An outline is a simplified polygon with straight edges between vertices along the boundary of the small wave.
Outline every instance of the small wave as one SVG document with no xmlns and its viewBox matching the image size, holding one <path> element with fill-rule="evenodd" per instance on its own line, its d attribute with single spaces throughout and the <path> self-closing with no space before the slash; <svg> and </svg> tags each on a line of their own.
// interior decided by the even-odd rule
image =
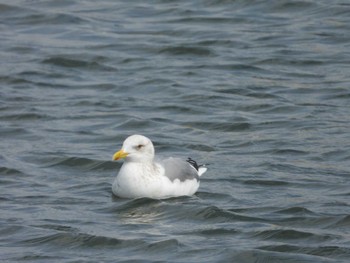
<svg viewBox="0 0 350 263">
<path fill-rule="evenodd" d="M 298 254 L 300 255 L 304 254 L 312 256 L 317 256 L 320 258 L 312 260 L 312 262 L 336 262 L 334 261 L 330 261 L 329 257 L 330 258 L 347 260 L 350 254 L 350 249 L 346 247 L 334 246 L 319 246 L 317 247 L 297 245 L 270 245 L 266 246 L 261 246 L 257 248 L 259 249 L 269 251 Z M 299 262 L 304 262 L 303 260 Z M 335 261 L 338 262 L 340 261 Z"/>
<path fill-rule="evenodd" d="M 1 168 L 0 166 L 0 174 L 3 175 L 23 175 L 23 173 L 21 171 L 14 168 L 10 168 L 2 166 Z"/>
<path fill-rule="evenodd" d="M 251 128 L 251 124 L 247 122 L 237 122 L 233 123 L 227 122 L 223 123 L 213 122 L 184 122 L 183 124 L 185 127 L 197 129 L 208 130 L 217 131 L 228 132 L 243 131 L 248 130 Z"/>
<path fill-rule="evenodd" d="M 67 232 L 54 233 L 56 234 L 47 235 L 35 238 L 28 239 L 21 241 L 23 243 L 28 246 L 35 246 L 39 245 L 52 246 L 56 247 L 58 246 L 67 248 L 82 247 L 86 247 L 93 248 L 100 247 L 107 248 L 105 247 L 123 248 L 127 248 L 131 246 L 144 245 L 144 242 L 139 239 L 132 239 L 111 237 L 92 235 L 84 233 Z"/>
<path fill-rule="evenodd" d="M 154 253 L 159 252 L 163 252 L 164 250 L 175 249 L 180 248 L 178 247 L 184 246 L 176 239 L 165 239 L 167 240 L 163 240 L 152 243 L 147 245 L 147 252 L 151 252 Z"/>
<path fill-rule="evenodd" d="M 35 26 L 36 25 L 49 24 L 47 25 L 64 24 L 79 24 L 87 21 L 77 16 L 65 13 L 41 13 L 37 10 L 33 11 L 33 10 L 28 9 L 25 11 L 30 11 L 24 16 L 18 17 L 12 22 L 14 22 L 18 25 L 22 25 L 22 24 Z"/>
<path fill-rule="evenodd" d="M 165 212 L 164 212 L 162 203 L 163 201 L 146 198 L 140 198 L 134 200 L 128 201 L 122 204 L 123 205 L 118 204 L 117 206 L 111 208 L 107 208 L 107 211 L 116 215 L 120 220 L 129 224 L 149 224 L 154 223 L 158 219 L 163 216 Z M 119 201 L 121 199 L 115 198 Z"/>
<path fill-rule="evenodd" d="M 271 6 L 271 11 L 278 12 L 278 13 L 283 12 L 289 12 L 287 13 L 296 12 L 304 12 L 308 10 L 313 10 L 318 7 L 316 3 L 314 3 L 306 1 L 280 1 L 282 2 L 277 2 L 276 4 Z"/>
<path fill-rule="evenodd" d="M 25 17 L 24 14 L 28 16 L 30 14 L 34 14 L 35 12 L 36 11 L 29 9 L 31 8 L 26 8 L 22 6 L 21 7 L 13 5 L 7 4 L 2 4 L 1 2 L 0 6 L 0 10 L 3 18 L 4 17 L 8 16 L 11 17 L 11 23 L 15 15 L 20 14 L 23 16 L 21 17 Z M 1 21 L 4 22 L 4 20 Z"/>
<path fill-rule="evenodd" d="M 121 205 L 119 205 L 111 209 L 113 210 L 110 211 L 117 212 L 123 212 L 128 211 L 131 209 L 140 208 L 144 208 L 145 206 L 156 205 L 154 204 L 159 204 L 161 201 L 155 199 L 145 198 L 138 198 L 127 202 Z M 118 200 L 120 200 L 119 197 Z"/>
<path fill-rule="evenodd" d="M 275 180 L 248 180 L 244 181 L 244 184 L 252 185 L 256 185 L 273 186 L 285 186 L 289 184 L 288 182 Z"/>
<path fill-rule="evenodd" d="M 242 232 L 236 229 L 218 228 L 212 228 L 210 229 L 200 229 L 196 231 L 193 231 L 192 235 L 193 234 L 205 236 L 211 237 L 215 236 L 219 236 L 221 237 L 226 235 L 233 236 L 231 235 L 236 235 L 241 233 Z"/>
<path fill-rule="evenodd" d="M 256 217 L 246 216 L 235 213 L 229 210 L 222 209 L 215 206 L 209 206 L 197 212 L 192 215 L 194 218 L 206 220 L 210 220 L 216 222 L 240 221 L 249 222 L 255 221 L 258 222 L 265 222 L 266 220 Z"/>
<path fill-rule="evenodd" d="M 33 121 L 38 120 L 47 119 L 51 118 L 48 115 L 40 113 L 21 112 L 16 112 L 18 113 L 4 114 L 4 115 L 0 117 L 0 120 L 4 120 L 8 121 L 13 120 L 18 120 L 23 121 L 21 120 Z"/>
<path fill-rule="evenodd" d="M 209 48 L 199 47 L 179 46 L 176 46 L 172 47 L 167 47 L 160 50 L 159 53 L 167 53 L 173 55 L 184 55 L 189 56 L 187 55 L 198 56 L 208 56 L 213 55 L 213 53 Z"/>
<path fill-rule="evenodd" d="M 334 224 L 333 223 L 332 227 L 343 228 L 343 227 L 345 228 L 350 227 L 350 215 L 345 215 L 347 216 L 344 216 Z"/>
<path fill-rule="evenodd" d="M 316 215 L 316 214 L 306 208 L 302 207 L 292 207 L 284 209 L 276 211 L 275 212 L 275 213 L 290 214 L 295 216 L 298 215 L 298 216 L 303 215 L 303 216 L 308 215 Z"/>
<path fill-rule="evenodd" d="M 95 171 L 108 170 L 114 170 L 119 165 L 116 163 L 111 161 L 107 161 L 95 160 L 87 158 L 79 157 L 55 157 L 46 161 L 43 165 L 43 167 L 49 167 L 62 166 L 74 168 L 77 167 L 80 169 L 85 170 Z"/>
<path fill-rule="evenodd" d="M 335 236 L 327 235 L 322 235 L 298 230 L 290 229 L 283 229 L 279 230 L 266 230 L 256 233 L 253 234 L 254 237 L 256 237 L 260 238 L 264 240 L 285 240 L 283 241 L 290 240 L 311 240 L 324 241 L 331 240 L 335 238 Z"/>
<path fill-rule="evenodd" d="M 143 129 L 150 127 L 152 123 L 150 121 L 137 118 L 131 117 L 125 121 L 117 124 L 116 127 L 119 131 L 121 129 L 132 130 L 132 129 L 139 130 Z"/>
<path fill-rule="evenodd" d="M 58 56 L 54 57 L 51 57 L 43 60 L 42 63 L 46 64 L 50 64 L 55 66 L 71 68 L 82 68 L 96 71 L 97 70 L 109 71 L 110 70 L 114 71 L 117 69 L 102 64 L 98 62 L 93 59 L 85 60 L 70 57 L 70 58 L 62 56 Z"/>
<path fill-rule="evenodd" d="M 234 254 L 234 258 L 235 262 L 246 263 L 254 262 L 255 263 L 271 263 L 292 262 L 311 262 L 324 263 L 335 262 L 318 256 L 301 253 L 304 251 L 276 251 L 272 249 L 271 250 L 267 247 L 259 247 L 258 249 L 241 251 Z M 229 262 L 232 260 L 232 256 L 224 260 L 220 260 L 223 262 Z M 298 247 L 294 247 L 295 249 Z"/>
<path fill-rule="evenodd" d="M 272 151 L 272 153 L 280 156 L 281 155 L 294 155 L 292 156 L 301 155 L 305 155 L 309 153 L 307 151 L 292 149 L 285 148 L 287 149 L 277 149 Z"/>
</svg>

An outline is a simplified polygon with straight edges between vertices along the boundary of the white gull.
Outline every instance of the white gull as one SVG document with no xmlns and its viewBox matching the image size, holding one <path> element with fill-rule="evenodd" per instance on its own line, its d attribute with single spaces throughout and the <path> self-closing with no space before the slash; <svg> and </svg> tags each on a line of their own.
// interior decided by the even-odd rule
<svg viewBox="0 0 350 263">
<path fill-rule="evenodd" d="M 199 189 L 199 177 L 208 169 L 202 165 L 198 165 L 195 161 L 190 158 L 186 161 L 179 158 L 169 158 L 159 161 L 154 161 L 155 153 L 153 143 L 147 137 L 140 135 L 132 135 L 125 140 L 121 149 L 113 155 L 113 160 L 118 160 L 125 157 L 125 160 L 119 172 L 112 185 L 112 190 L 115 195 L 122 198 L 137 198 L 146 197 L 156 199 L 160 199 L 179 196 L 191 196 Z"/>
</svg>

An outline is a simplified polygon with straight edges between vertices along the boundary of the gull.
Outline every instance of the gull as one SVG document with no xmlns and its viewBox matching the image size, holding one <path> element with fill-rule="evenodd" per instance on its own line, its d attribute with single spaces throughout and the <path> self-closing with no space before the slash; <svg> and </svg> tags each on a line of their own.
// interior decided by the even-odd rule
<svg viewBox="0 0 350 263">
<path fill-rule="evenodd" d="M 122 148 L 113 155 L 113 160 L 125 159 L 123 164 L 112 185 L 112 192 L 117 196 L 123 198 L 140 198 L 145 197 L 155 199 L 161 199 L 180 196 L 191 196 L 199 189 L 199 177 L 208 170 L 204 165 L 198 165 L 197 162 L 188 157 L 187 161 L 182 159 L 172 157 L 157 161 L 155 159 L 155 151 L 152 141 L 147 137 L 140 135 L 132 135 L 125 139 Z"/>
</svg>

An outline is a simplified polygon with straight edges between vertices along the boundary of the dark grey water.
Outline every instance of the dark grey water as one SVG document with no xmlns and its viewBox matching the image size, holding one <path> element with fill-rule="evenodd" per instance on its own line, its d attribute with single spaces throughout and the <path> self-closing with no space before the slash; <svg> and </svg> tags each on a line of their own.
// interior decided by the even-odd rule
<svg viewBox="0 0 350 263">
<path fill-rule="evenodd" d="M 84 1 L 3 1 L 0 5 L 0 150 L 0 260 L 4 262 L 349 262 L 350 251 L 350 1 L 303 0 L 299 1 L 228 1 L 218 0 L 196 1 Z M 143 134 L 153 139 L 158 154 L 191 157 L 210 165 L 195 196 L 158 201 L 149 199 L 125 200 L 112 197 L 111 184 L 121 164 L 109 161 L 126 136 L 136 133 Z"/>
</svg>

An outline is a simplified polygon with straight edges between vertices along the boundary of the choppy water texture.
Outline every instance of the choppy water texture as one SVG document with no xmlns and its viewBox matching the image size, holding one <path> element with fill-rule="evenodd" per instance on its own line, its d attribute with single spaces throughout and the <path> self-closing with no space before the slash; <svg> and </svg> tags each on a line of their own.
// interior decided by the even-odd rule
<svg viewBox="0 0 350 263">
<path fill-rule="evenodd" d="M 316 262 L 349 262 L 350 252 L 350 10 L 349 1 L 304 0 L 298 1 L 227 1 L 217 0 L 195 1 L 15 1 L 3 1 L 0 5 L 1 44 L 0 49 L 0 205 L 0 257 L 2 262 Z M 142 199 L 124 200 L 112 196 L 111 184 L 121 164 L 110 161 L 114 152 L 119 149 L 125 137 L 135 133 L 144 134 L 153 140 L 160 155 L 190 157 L 210 165 L 196 196 L 159 200 Z"/>
</svg>

